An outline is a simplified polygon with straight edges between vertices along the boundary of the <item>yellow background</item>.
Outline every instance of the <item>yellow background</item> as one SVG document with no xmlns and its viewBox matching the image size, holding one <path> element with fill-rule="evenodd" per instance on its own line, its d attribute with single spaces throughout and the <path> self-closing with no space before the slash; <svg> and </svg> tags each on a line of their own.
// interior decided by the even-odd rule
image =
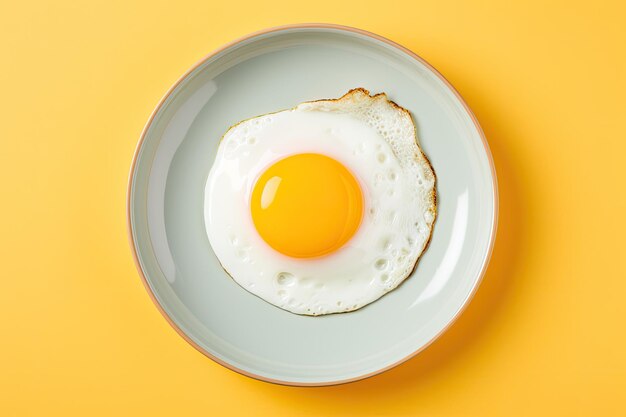
<svg viewBox="0 0 626 417">
<path fill-rule="evenodd" d="M 626 200 L 625 196 L 626 108 L 626 10 L 620 1 L 525 1 L 513 6 L 504 1 L 404 1 L 378 2 L 323 0 L 311 2 L 281 1 L 87 1 L 4 2 L 0 9 L 0 242 L 2 287 L 0 293 L 0 416 L 112 415 L 243 415 L 284 416 L 409 415 L 438 416 L 625 415 L 626 365 Z M 275 386 L 246 378 L 220 367 L 197 352 L 174 332 L 153 306 L 138 277 L 127 243 L 125 209 L 127 173 L 139 133 L 162 94 L 184 71 L 207 52 L 239 36 L 270 26 L 309 21 L 340 23 L 376 32 L 411 48 L 439 69 L 458 89 L 479 118 L 492 148 L 500 183 L 501 219 L 492 263 L 475 300 L 451 330 L 418 357 L 382 375 L 345 386 L 312 389 Z"/>
</svg>

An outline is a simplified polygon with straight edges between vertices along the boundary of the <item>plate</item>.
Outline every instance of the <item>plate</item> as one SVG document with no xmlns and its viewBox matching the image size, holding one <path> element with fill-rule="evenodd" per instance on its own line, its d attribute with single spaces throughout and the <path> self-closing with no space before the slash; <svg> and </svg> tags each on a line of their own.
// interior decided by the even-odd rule
<svg viewBox="0 0 626 417">
<path fill-rule="evenodd" d="M 160 101 L 142 133 L 131 167 L 127 203 L 130 243 L 141 278 L 155 304 L 178 333 L 202 353 L 230 369 L 261 380 L 290 385 L 330 385 L 361 379 L 387 370 L 420 352 L 451 325 L 472 297 L 486 269 L 494 242 L 498 206 L 496 178 L 491 154 L 479 124 L 454 88 L 430 65 L 410 51 L 382 37 L 358 29 L 324 24 L 277 27 L 244 37 L 208 55 L 181 77 Z M 437 173 L 438 216 L 429 248 L 425 251 L 414 273 L 401 286 L 375 302 L 355 312 L 317 317 L 299 316 L 273 306 L 242 289 L 221 269 L 205 233 L 203 206 L 205 185 L 221 135 L 235 122 L 266 113 L 286 109 L 304 101 L 338 97 L 354 87 L 364 87 L 373 93 L 386 92 L 390 98 L 413 113 L 421 145 Z"/>
</svg>

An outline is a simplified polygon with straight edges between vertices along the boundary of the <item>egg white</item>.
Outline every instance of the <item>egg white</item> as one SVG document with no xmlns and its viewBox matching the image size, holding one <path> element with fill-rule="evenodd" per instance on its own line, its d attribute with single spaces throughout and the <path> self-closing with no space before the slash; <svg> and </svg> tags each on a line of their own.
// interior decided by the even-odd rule
<svg viewBox="0 0 626 417">
<path fill-rule="evenodd" d="M 220 143 L 214 164 L 209 175 L 205 192 L 205 219 L 208 238 L 219 261 L 232 278 L 245 289 L 274 305 L 297 314 L 316 315 L 352 311 L 374 301 L 397 286 L 410 275 L 418 259 L 429 241 L 436 214 L 434 171 L 418 146 L 412 118 L 406 110 L 389 101 L 384 94 L 370 96 L 366 90 L 356 88 L 339 99 L 307 102 L 291 109 L 246 120 L 230 128 Z M 298 153 L 318 153 L 331 157 L 345 165 L 360 183 L 364 198 L 364 215 L 358 231 L 343 247 L 331 254 L 316 259 L 295 259 L 273 250 L 257 233 L 250 214 L 250 196 L 256 180 L 269 166 L 281 159 Z"/>
</svg>

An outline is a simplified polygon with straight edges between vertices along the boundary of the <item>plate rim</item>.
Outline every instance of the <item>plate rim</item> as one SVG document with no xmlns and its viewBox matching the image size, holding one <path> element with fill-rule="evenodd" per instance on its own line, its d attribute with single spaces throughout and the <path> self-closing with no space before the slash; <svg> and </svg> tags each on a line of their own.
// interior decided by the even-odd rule
<svg viewBox="0 0 626 417">
<path fill-rule="evenodd" d="M 369 31 L 349 26 L 329 23 L 300 23 L 275 26 L 259 30 L 240 37 L 213 50 L 197 61 L 174 82 L 160 99 L 143 128 L 134 151 L 129 172 L 126 199 L 126 218 L 127 234 L 135 266 L 138 272 L 143 285 L 156 308 L 179 336 L 205 356 L 228 369 L 248 377 L 261 381 L 281 385 L 303 387 L 331 386 L 345 384 L 369 378 L 387 371 L 409 360 L 426 349 L 451 327 L 463 313 L 474 297 L 484 277 L 492 255 L 498 226 L 499 208 L 499 197 L 497 177 L 493 157 L 484 132 L 472 110 L 460 94 L 448 80 L 435 68 L 424 59 L 409 49 L 389 39 Z M 479 135 L 490 167 L 493 191 L 493 214 L 491 222 L 491 233 L 489 237 L 489 245 L 477 278 L 469 294 L 455 314 L 438 333 L 422 346 L 395 362 L 379 369 L 356 377 L 320 382 L 300 382 L 271 378 L 244 370 L 213 355 L 193 340 L 181 329 L 167 313 L 157 299 L 141 266 L 133 228 L 131 205 L 133 185 L 138 158 L 148 131 L 156 116 L 170 96 L 189 75 L 211 58 L 235 45 L 258 36 L 293 29 L 329 29 L 361 35 L 386 44 L 406 54 L 423 65 L 443 82 L 457 98 L 469 116 Z"/>
</svg>

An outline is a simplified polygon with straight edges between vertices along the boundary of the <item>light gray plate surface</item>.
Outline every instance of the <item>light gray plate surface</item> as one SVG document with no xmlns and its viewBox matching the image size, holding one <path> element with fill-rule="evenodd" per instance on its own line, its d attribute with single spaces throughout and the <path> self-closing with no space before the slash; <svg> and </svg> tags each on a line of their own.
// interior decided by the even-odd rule
<svg viewBox="0 0 626 417">
<path fill-rule="evenodd" d="M 222 48 L 192 68 L 164 97 L 145 128 L 134 159 L 129 185 L 128 208 L 131 243 L 142 277 L 154 301 L 177 331 L 199 350 L 233 370 L 264 380 L 295 385 L 323 385 L 351 381 L 375 374 L 404 361 L 428 345 L 456 318 L 473 294 L 485 270 L 493 244 L 497 218 L 497 189 L 492 159 L 479 126 L 461 98 L 437 72 L 416 56 L 387 40 L 359 30 L 329 25 L 300 25 L 263 31 Z M 259 115 L 288 108 L 304 101 L 338 97 L 354 87 L 364 87 L 373 93 L 386 92 L 393 101 L 413 112 L 421 145 L 437 173 L 438 215 L 430 246 L 422 257 L 415 272 L 399 288 L 357 312 L 317 317 L 298 316 L 275 307 L 245 291 L 225 274 L 214 255 L 205 232 L 203 209 L 205 183 L 221 136 L 233 123 Z"/>
</svg>

